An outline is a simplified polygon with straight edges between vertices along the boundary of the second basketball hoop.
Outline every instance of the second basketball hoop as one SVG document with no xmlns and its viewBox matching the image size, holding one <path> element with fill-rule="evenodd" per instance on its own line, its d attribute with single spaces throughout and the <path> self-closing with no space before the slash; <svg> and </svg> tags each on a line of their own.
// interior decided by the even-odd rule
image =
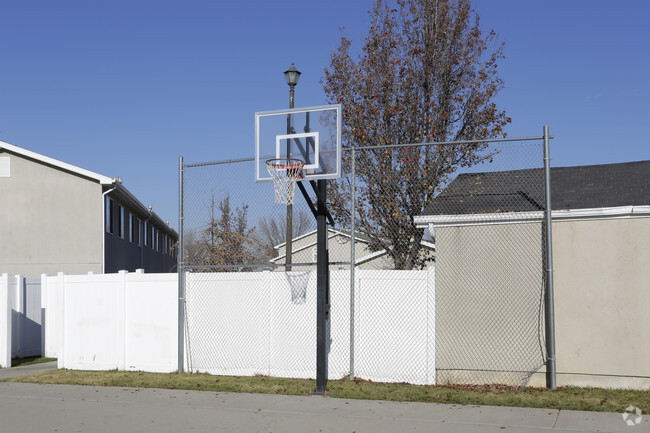
<svg viewBox="0 0 650 433">
<path fill-rule="evenodd" d="M 268 171 L 273 181 L 275 193 L 275 204 L 293 204 L 294 200 L 296 182 L 303 179 L 303 171 L 304 161 L 297 159 L 279 158 L 281 159 L 270 159 L 266 161 Z"/>
</svg>

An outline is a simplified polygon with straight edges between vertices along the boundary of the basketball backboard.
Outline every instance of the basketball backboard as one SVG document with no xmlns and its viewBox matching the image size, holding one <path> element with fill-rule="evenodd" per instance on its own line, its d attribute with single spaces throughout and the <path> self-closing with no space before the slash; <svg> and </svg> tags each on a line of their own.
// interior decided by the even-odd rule
<svg viewBox="0 0 650 433">
<path fill-rule="evenodd" d="M 255 113 L 255 163 L 256 171 L 255 178 L 256 182 L 271 182 L 272 178 L 267 170 L 266 160 L 280 158 L 300 159 L 304 161 L 303 174 L 305 180 L 332 179 L 341 177 L 341 104 L 260 112 Z"/>
</svg>

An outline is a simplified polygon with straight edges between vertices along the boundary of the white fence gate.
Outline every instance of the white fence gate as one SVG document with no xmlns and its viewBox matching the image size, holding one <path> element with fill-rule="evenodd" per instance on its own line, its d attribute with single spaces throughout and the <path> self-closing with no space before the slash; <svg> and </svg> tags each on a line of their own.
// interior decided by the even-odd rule
<svg viewBox="0 0 650 433">
<path fill-rule="evenodd" d="M 20 299 L 20 303 L 18 311 L 19 328 L 18 351 L 17 357 L 21 358 L 38 356 L 42 356 L 42 330 L 44 310 L 41 306 L 41 282 L 40 278 L 23 278 L 22 284 L 18 284 L 18 292 L 17 294 Z"/>
<path fill-rule="evenodd" d="M 1 331 L 0 343 L 0 366 L 9 367 L 13 358 L 23 358 L 43 355 L 43 335 L 44 311 L 41 298 L 41 278 L 27 278 L 3 274 L 0 279 L 0 327 Z"/>
</svg>

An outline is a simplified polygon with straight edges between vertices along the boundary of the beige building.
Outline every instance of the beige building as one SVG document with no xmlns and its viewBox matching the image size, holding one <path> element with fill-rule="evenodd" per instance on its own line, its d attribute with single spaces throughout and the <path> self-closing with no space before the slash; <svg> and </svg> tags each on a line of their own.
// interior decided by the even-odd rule
<svg viewBox="0 0 650 433">
<path fill-rule="evenodd" d="M 459 175 L 416 222 L 421 227 L 428 227 L 435 235 L 437 250 L 436 277 L 436 361 L 439 383 L 484 377 L 479 372 L 467 373 L 471 369 L 498 371 L 540 367 L 527 384 L 544 387 L 544 331 L 541 304 L 544 271 L 542 222 L 544 197 L 541 169 L 526 170 Z M 650 160 L 630 163 L 551 169 L 557 385 L 650 388 L 650 256 Z"/>
<path fill-rule="evenodd" d="M 148 272 L 167 272 L 175 270 L 176 260 L 175 245 L 178 239 L 177 233 L 157 215 L 132 195 L 122 184 L 121 180 L 104 176 L 28 150 L 0 141 L 0 244 L 0 273 L 18 274 L 29 277 L 37 277 L 44 273 L 50 275 L 62 272 L 73 274 L 114 272 L 141 268 Z"/>
<path fill-rule="evenodd" d="M 391 270 L 395 269 L 394 261 L 385 250 L 371 251 L 369 247 L 369 239 L 362 234 L 355 235 L 354 246 L 355 265 L 360 269 Z M 351 243 L 351 236 L 349 232 L 328 227 L 328 248 L 329 260 L 332 264 L 329 269 L 348 269 L 352 254 Z M 317 232 L 315 230 L 293 239 L 292 248 L 292 264 L 313 264 L 309 266 L 296 266 L 296 270 L 315 269 L 317 254 Z M 286 242 L 274 247 L 278 254 L 270 261 L 275 264 L 284 264 L 286 255 Z M 430 259 L 429 267 L 434 266 L 433 254 L 436 246 L 430 242 L 422 241 L 423 250 Z"/>
</svg>

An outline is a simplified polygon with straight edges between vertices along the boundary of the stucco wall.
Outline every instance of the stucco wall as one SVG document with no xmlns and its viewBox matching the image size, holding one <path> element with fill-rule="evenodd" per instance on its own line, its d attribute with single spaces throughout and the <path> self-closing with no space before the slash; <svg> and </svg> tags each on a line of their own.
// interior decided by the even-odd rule
<svg viewBox="0 0 650 433">
<path fill-rule="evenodd" d="M 583 221 L 562 221 L 553 223 L 553 235 L 556 343 L 558 384 L 650 388 L 650 279 L 650 217 Z"/>
<path fill-rule="evenodd" d="M 565 385 L 650 389 L 650 289 L 650 218 L 553 221 L 553 234 L 557 386 Z M 482 373 L 468 373 L 462 369 L 487 368 L 505 368 L 491 363 L 504 359 L 518 360 L 521 356 L 515 345 L 500 347 L 499 341 L 517 341 L 524 333 L 531 338 L 536 330 L 533 311 L 523 312 L 522 307 L 512 305 L 519 297 L 510 288 L 522 287 L 526 281 L 542 286 L 542 263 L 540 256 L 541 225 L 537 223 L 437 228 L 436 298 L 437 360 L 439 382 L 473 382 L 485 377 Z M 545 386 L 544 367 L 527 383 L 531 386 Z M 528 307 L 539 307 L 539 301 L 530 296 Z M 527 269 L 528 275 L 522 274 L 517 269 Z M 504 286 L 503 281 L 512 282 Z"/>
<path fill-rule="evenodd" d="M 71 273 L 102 272 L 102 243 L 103 233 L 102 196 L 100 183 L 0 150 L 0 157 L 10 156 L 11 176 L 0 178 L 1 211 L 0 216 L 0 271 L 37 278 L 41 273 L 54 274 L 60 271 Z"/>
</svg>

